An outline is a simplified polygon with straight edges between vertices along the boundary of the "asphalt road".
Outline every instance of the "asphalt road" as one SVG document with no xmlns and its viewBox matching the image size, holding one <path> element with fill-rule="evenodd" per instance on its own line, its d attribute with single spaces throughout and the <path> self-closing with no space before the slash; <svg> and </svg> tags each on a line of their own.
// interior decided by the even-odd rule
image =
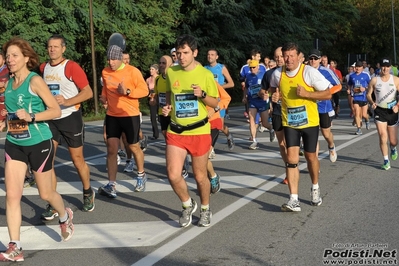
<svg viewBox="0 0 399 266">
<path fill-rule="evenodd" d="M 332 265 L 334 259 L 342 259 L 341 265 L 377 265 L 384 260 L 387 265 L 394 265 L 399 242 L 398 219 L 398 161 L 391 162 L 390 171 L 380 170 L 382 159 L 375 125 L 369 130 L 363 129 L 363 136 L 354 135 L 355 129 L 351 124 L 347 104 L 343 100 L 341 117 L 333 122 L 333 130 L 339 160 L 333 164 L 328 160 L 326 143 L 320 134 L 320 159 L 321 165 L 320 184 L 323 204 L 317 208 L 310 205 L 310 190 L 311 184 L 304 158 L 300 162 L 301 177 L 299 195 L 302 211 L 298 213 L 285 213 L 279 209 L 288 199 L 288 186 L 279 183 L 286 176 L 276 142 L 270 144 L 268 132 L 258 133 L 259 149 L 254 151 L 248 149 L 250 143 L 248 126 L 242 114 L 243 107 L 232 108 L 227 123 L 236 140 L 236 147 L 232 152 L 228 150 L 225 137 L 221 135 L 215 149 L 217 156 L 212 161 L 221 178 L 222 190 L 211 197 L 212 223 L 208 228 L 196 227 L 200 211 L 195 212 L 192 226 L 182 229 L 177 222 L 181 209 L 181 204 L 169 185 L 166 177 L 163 139 L 149 142 L 149 147 L 145 154 L 145 166 L 149 179 L 145 193 L 132 193 L 135 182 L 133 173 L 123 173 L 124 164 L 119 166 L 118 183 L 118 197 L 112 200 L 97 194 L 95 210 L 91 213 L 81 212 L 82 199 L 81 184 L 66 149 L 61 146 L 56 158 L 56 172 L 58 176 L 58 190 L 63 196 L 65 202 L 74 212 L 75 234 L 69 242 L 61 242 L 57 220 L 44 224 L 39 218 L 46 204 L 41 200 L 35 187 L 25 189 L 22 200 L 23 216 L 21 240 L 25 255 L 25 265 L 219 265 Z M 85 158 L 90 165 L 92 184 L 96 191 L 99 186 L 107 182 L 105 167 L 105 146 L 102 139 L 102 121 L 86 123 Z M 5 193 L 3 177 L 0 182 L 0 249 L 4 251 L 9 240 L 5 216 Z M 191 196 L 200 201 L 191 175 L 187 180 L 191 190 Z M 143 128 L 145 134 L 151 136 L 151 129 L 148 117 L 144 117 Z M 383 250 L 383 258 L 376 258 L 375 250 Z M 4 163 L 0 162 L 0 176 L 4 176 Z M 3 149 L 4 139 L 3 132 L 1 144 Z"/>
</svg>

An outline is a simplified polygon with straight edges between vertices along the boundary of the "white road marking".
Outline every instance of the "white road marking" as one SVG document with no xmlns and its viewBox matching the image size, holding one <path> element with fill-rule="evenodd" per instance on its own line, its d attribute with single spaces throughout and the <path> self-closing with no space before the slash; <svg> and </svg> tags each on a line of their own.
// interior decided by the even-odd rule
<svg viewBox="0 0 399 266">
<path fill-rule="evenodd" d="M 270 190 L 276 186 L 286 177 L 284 173 L 272 181 L 265 184 L 239 199 L 213 215 L 212 219 L 212 223 L 210 227 L 201 228 L 196 226 L 183 233 L 166 243 L 162 246 L 133 264 L 131 266 L 152 265 L 156 263 L 178 249 L 179 248 L 210 228 L 214 225 L 223 220 L 231 214 L 257 198 L 265 192 Z M 372 132 L 365 134 L 336 147 L 336 152 L 359 141 L 372 135 L 377 133 L 377 131 L 372 131 Z M 301 171 L 307 167 L 307 163 L 302 163 L 298 167 Z M 318 157 L 324 158 L 328 156 L 328 150 Z"/>
</svg>

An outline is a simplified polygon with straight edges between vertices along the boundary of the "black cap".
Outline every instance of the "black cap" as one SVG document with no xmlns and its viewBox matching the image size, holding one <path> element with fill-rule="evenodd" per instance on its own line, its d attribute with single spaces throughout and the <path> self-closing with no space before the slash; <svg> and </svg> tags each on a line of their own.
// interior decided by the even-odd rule
<svg viewBox="0 0 399 266">
<path fill-rule="evenodd" d="M 356 61 L 355 66 L 356 67 L 363 67 L 363 65 L 362 61 Z"/>
<path fill-rule="evenodd" d="M 381 66 L 390 67 L 391 65 L 391 63 L 389 59 L 385 58 L 383 59 L 382 59 L 380 64 Z"/>
<path fill-rule="evenodd" d="M 309 53 L 309 57 L 314 57 L 321 58 L 321 54 L 319 50 L 315 49 L 311 50 Z"/>
</svg>

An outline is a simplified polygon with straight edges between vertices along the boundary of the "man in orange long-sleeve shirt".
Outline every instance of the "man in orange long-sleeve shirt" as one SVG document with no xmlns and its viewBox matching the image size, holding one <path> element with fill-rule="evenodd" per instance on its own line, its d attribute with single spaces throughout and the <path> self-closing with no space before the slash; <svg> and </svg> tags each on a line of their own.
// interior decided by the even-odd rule
<svg viewBox="0 0 399 266">
<path fill-rule="evenodd" d="M 125 133 L 127 142 L 129 144 L 128 148 L 132 151 L 137 167 L 138 176 L 135 191 L 140 192 L 145 191 L 147 177 L 144 170 L 144 154 L 140 147 L 139 141 L 140 121 L 139 98 L 147 97 L 148 93 L 147 86 L 141 73 L 137 68 L 123 63 L 122 58 L 123 52 L 121 48 L 115 45 L 112 45 L 108 48 L 107 55 L 109 66 L 102 70 L 103 87 L 100 101 L 108 106 L 105 122 L 106 127 L 107 147 L 107 163 L 109 183 L 99 188 L 99 194 L 112 198 L 116 198 L 116 190 L 117 156 L 119 140 L 123 132 Z"/>
</svg>

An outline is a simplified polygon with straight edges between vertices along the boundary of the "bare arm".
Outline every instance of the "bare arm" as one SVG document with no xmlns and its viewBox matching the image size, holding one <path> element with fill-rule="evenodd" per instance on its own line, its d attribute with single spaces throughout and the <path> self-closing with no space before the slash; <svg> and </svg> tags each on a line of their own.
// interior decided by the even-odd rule
<svg viewBox="0 0 399 266">
<path fill-rule="evenodd" d="M 372 94 L 374 90 L 374 87 L 376 83 L 376 79 L 374 76 L 374 79 L 373 77 L 368 85 L 367 98 L 368 102 L 372 105 L 373 109 L 375 109 L 375 105 L 376 105 L 372 98 Z"/>
<path fill-rule="evenodd" d="M 82 89 L 81 89 L 79 93 L 75 96 L 71 98 L 68 99 L 64 99 L 63 95 L 59 95 L 55 96 L 55 97 L 60 105 L 67 106 L 73 106 L 77 104 L 79 104 L 93 97 L 93 92 L 90 86 L 91 85 L 87 85 Z M 61 104 L 58 98 L 58 97 L 62 97 L 63 98 L 63 100 Z"/>
<path fill-rule="evenodd" d="M 232 79 L 230 74 L 229 73 L 229 72 L 225 66 L 222 69 L 222 73 L 226 80 L 226 83 L 223 85 L 221 86 L 225 89 L 233 88 L 234 86 L 234 81 Z"/>
<path fill-rule="evenodd" d="M 331 99 L 331 93 L 328 87 L 326 90 L 320 91 L 316 91 L 310 92 L 312 91 L 307 91 L 303 86 L 299 85 L 297 87 L 297 95 L 303 98 L 314 100 L 327 100 Z"/>
</svg>

